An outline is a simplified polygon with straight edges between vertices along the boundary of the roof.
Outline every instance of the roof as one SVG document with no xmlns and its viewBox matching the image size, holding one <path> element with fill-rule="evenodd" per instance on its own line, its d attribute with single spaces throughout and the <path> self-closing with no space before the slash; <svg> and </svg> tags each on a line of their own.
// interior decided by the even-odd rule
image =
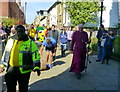
<svg viewBox="0 0 120 92">
<path fill-rule="evenodd" d="M 58 1 L 56 1 L 47 11 L 47 12 L 51 12 L 49 11 L 51 10 L 57 5 L 62 2 Z"/>
</svg>

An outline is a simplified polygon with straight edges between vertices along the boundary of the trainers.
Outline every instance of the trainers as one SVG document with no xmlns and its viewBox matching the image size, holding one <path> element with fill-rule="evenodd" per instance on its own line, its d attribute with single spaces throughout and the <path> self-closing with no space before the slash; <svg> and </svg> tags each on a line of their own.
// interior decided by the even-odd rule
<svg viewBox="0 0 120 92">
<path fill-rule="evenodd" d="M 49 67 L 49 64 L 46 64 L 46 67 Z"/>
<path fill-rule="evenodd" d="M 49 64 L 49 68 L 52 68 L 52 64 Z"/>
<path fill-rule="evenodd" d="M 104 60 L 100 63 L 103 64 L 104 64 L 105 61 Z"/>
<path fill-rule="evenodd" d="M 76 74 L 77 79 L 81 79 L 81 74 Z"/>
<path fill-rule="evenodd" d="M 47 67 L 49 64 L 46 64 Z"/>
</svg>

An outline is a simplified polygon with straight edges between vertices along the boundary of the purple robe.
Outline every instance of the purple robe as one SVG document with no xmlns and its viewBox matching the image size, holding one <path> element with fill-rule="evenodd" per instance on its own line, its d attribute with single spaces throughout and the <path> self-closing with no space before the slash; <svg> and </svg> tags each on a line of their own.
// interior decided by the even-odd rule
<svg viewBox="0 0 120 92">
<path fill-rule="evenodd" d="M 83 32 L 77 31 L 73 33 L 71 45 L 70 50 L 73 51 L 73 57 L 71 66 L 70 71 L 71 72 L 77 73 L 81 73 L 85 68 L 86 53 L 86 43 L 88 43 L 88 34 L 86 32 L 82 31 Z"/>
</svg>

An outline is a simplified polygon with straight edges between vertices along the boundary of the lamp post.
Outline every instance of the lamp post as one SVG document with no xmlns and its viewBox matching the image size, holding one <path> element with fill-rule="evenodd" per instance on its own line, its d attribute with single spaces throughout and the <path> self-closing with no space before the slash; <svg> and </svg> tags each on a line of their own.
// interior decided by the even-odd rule
<svg viewBox="0 0 120 92">
<path fill-rule="evenodd" d="M 100 22 L 100 27 L 102 25 L 102 21 L 103 9 L 103 0 L 101 0 L 101 11 Z"/>
<path fill-rule="evenodd" d="M 25 3 L 25 24 L 26 22 L 26 11 L 27 7 L 26 9 L 27 3 L 26 1 Z"/>
</svg>

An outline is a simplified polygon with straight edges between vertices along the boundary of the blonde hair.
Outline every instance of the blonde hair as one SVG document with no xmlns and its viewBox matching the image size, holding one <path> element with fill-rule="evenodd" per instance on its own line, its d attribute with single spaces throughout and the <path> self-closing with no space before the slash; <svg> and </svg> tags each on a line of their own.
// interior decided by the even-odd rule
<svg viewBox="0 0 120 92">
<path fill-rule="evenodd" d="M 49 39 L 48 37 L 46 40 L 46 43 L 50 43 L 51 41 L 50 37 Z"/>
</svg>

